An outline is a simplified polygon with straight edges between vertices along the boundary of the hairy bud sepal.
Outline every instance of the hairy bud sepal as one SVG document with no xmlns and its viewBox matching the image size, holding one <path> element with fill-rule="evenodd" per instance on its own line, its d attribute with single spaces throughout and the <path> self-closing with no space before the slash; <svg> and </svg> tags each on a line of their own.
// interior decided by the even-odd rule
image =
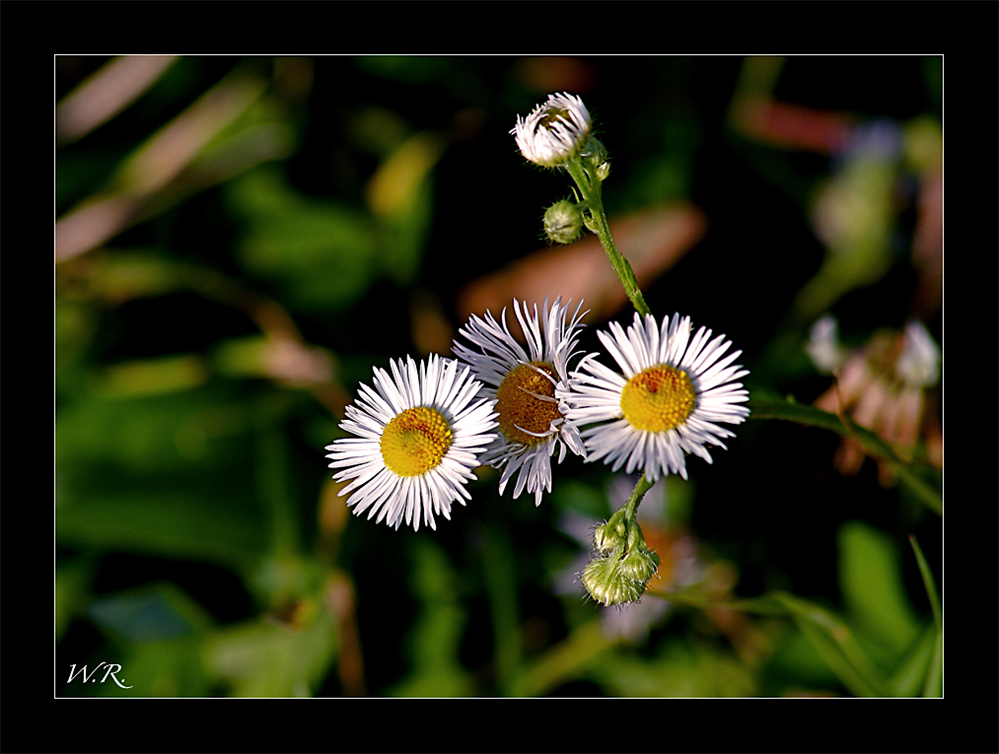
<svg viewBox="0 0 999 754">
<path fill-rule="evenodd" d="M 560 200 L 547 209 L 544 218 L 544 228 L 546 236 L 551 242 L 561 244 L 570 244 L 578 238 L 582 230 L 584 222 L 583 212 L 579 206 L 567 200 Z"/>
<path fill-rule="evenodd" d="M 596 601 L 606 606 L 625 604 L 639 600 L 644 593 L 649 581 L 657 572 L 660 560 L 656 554 L 648 549 L 639 525 L 626 508 L 621 508 L 608 521 L 597 526 L 594 532 L 594 544 L 597 554 L 582 573 L 581 580 L 588 594 Z"/>
</svg>

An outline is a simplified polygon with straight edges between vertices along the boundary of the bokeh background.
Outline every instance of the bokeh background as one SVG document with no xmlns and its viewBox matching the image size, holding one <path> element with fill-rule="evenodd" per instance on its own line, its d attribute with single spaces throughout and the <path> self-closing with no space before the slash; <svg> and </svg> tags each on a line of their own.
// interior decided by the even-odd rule
<svg viewBox="0 0 999 754">
<path fill-rule="evenodd" d="M 571 194 L 567 175 L 526 164 L 509 133 L 517 118 L 557 90 L 582 95 L 612 160 L 603 194 L 618 245 L 632 262 L 653 312 L 685 315 L 734 341 L 754 400 L 814 404 L 834 386 L 805 353 L 811 325 L 825 313 L 836 316 L 844 346 L 873 370 L 868 392 L 890 383 L 904 325 L 918 319 L 941 344 L 942 64 L 940 57 L 291 57 L 55 57 L 55 626 L 57 696 L 677 696 L 914 695 L 939 693 L 939 647 L 926 573 L 940 586 L 942 434 L 938 380 L 887 419 L 887 398 L 854 419 L 889 442 L 904 466 L 858 451 L 843 434 L 804 420 L 750 418 L 711 466 L 691 458 L 688 478 L 661 481 L 641 506 L 646 537 L 662 558 L 660 577 L 637 607 L 607 609 L 586 600 L 576 574 L 586 565 L 591 528 L 623 503 L 635 480 L 571 457 L 555 470 L 554 489 L 541 506 L 497 495 L 497 472 L 482 468 L 471 501 L 432 531 L 394 530 L 348 514 L 323 454 L 358 386 L 392 358 L 448 353 L 467 315 L 549 297 L 585 299 L 588 350 L 600 350 L 593 331 L 612 319 L 631 321 L 629 306 L 592 235 L 566 248 L 545 245 L 540 224 L 546 206 Z M 127 684 L 67 682 L 71 665 L 117 663 Z"/>
</svg>

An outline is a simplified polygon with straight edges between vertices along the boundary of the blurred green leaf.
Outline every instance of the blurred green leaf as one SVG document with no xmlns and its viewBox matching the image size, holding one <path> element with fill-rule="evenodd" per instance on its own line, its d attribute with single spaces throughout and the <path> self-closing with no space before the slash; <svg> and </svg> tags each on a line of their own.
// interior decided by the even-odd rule
<svg viewBox="0 0 999 754">
<path fill-rule="evenodd" d="M 206 665 L 212 678 L 226 686 L 233 697 L 303 697 L 313 695 L 327 675 L 337 652 L 336 625 L 323 601 L 311 599 L 299 606 L 306 615 L 299 624 L 293 625 L 261 620 L 219 629 L 206 638 L 204 648 Z"/>
<path fill-rule="evenodd" d="M 137 360 L 114 364 L 104 369 L 101 379 L 101 392 L 110 397 L 127 397 L 183 391 L 200 385 L 208 380 L 208 372 L 207 365 L 201 357 L 193 354 L 184 354 Z"/>
<path fill-rule="evenodd" d="M 932 646 L 929 663 L 929 667 L 926 673 L 922 693 L 923 697 L 937 697 L 942 696 L 942 609 L 933 573 L 917 541 L 914 536 L 910 536 L 910 542 L 915 553 L 921 574 L 934 617 L 934 624 L 932 628 Z"/>
<path fill-rule="evenodd" d="M 582 676 L 595 665 L 599 656 L 617 644 L 617 640 L 608 639 L 603 631 L 599 620 L 593 619 L 574 629 L 565 639 L 551 647 L 541 656 L 533 659 L 523 667 L 508 692 L 512 696 L 538 696 L 546 694 L 559 685 Z"/>
<path fill-rule="evenodd" d="M 940 470 L 931 467 L 919 468 L 912 468 L 900 464 L 893 467 L 903 489 L 909 493 L 919 502 L 927 507 L 938 515 L 942 515 L 942 474 Z"/>
<path fill-rule="evenodd" d="M 910 535 L 909 540 L 915 554 L 922 578 L 926 589 L 927 595 L 934 618 L 935 625 L 938 632 L 942 631 L 942 611 L 938 592 L 932 571 L 915 537 Z"/>
<path fill-rule="evenodd" d="M 847 615 L 855 628 L 887 650 L 889 657 L 897 657 L 914 641 L 920 629 L 920 623 L 910 604 L 905 591 L 899 549 L 889 536 L 859 521 L 852 521 L 841 526 L 838 537 L 840 585 Z"/>
<path fill-rule="evenodd" d="M 414 697 L 436 697 L 467 696 L 474 691 L 474 680 L 463 667 L 459 657 L 462 636 L 467 620 L 467 613 L 459 597 L 458 577 L 449 564 L 445 551 L 430 538 L 414 539 L 411 587 L 413 592 L 422 603 L 421 610 L 408 638 L 412 666 L 405 679 L 389 691 L 393 696 Z"/>
<path fill-rule="evenodd" d="M 431 132 L 422 132 L 415 135 L 404 142 L 382 163 L 367 185 L 367 198 L 369 206 L 379 221 L 379 259 L 382 270 L 397 284 L 405 286 L 411 284 L 418 270 L 433 214 L 433 171 L 446 146 L 443 138 Z"/>
<path fill-rule="evenodd" d="M 894 696 L 905 697 L 913 697 L 922 695 L 931 676 L 934 663 L 934 657 L 938 650 L 937 640 L 939 633 L 934 626 L 927 626 L 918 639 L 907 653 L 903 656 L 889 679 L 889 688 Z"/>
<path fill-rule="evenodd" d="M 483 533 L 482 562 L 487 595 L 489 599 L 493 630 L 495 671 L 501 692 L 505 691 L 520 665 L 522 653 L 517 598 L 517 590 L 514 557 L 508 532 L 504 527 L 497 525 Z"/>
<path fill-rule="evenodd" d="M 239 245 L 240 258 L 249 273 L 275 282 L 282 291 L 282 296 L 299 307 L 314 310 L 346 307 L 361 297 L 376 277 L 378 270 L 376 258 L 376 223 L 365 213 L 341 204 L 309 197 L 292 190 L 276 168 L 262 166 L 226 184 L 225 193 L 233 212 L 244 219 L 248 228 Z"/>
<path fill-rule="evenodd" d="M 124 640 L 139 643 L 172 639 L 193 634 L 208 628 L 212 619 L 194 600 L 172 583 L 161 582 L 136 589 L 98 597 L 89 604 L 88 613 L 95 624 Z"/>
<path fill-rule="evenodd" d="M 868 135 L 864 147 L 851 149 L 844 155 L 841 167 L 822 187 L 812 211 L 818 231 L 828 250 L 818 274 L 799 290 L 794 307 L 800 322 L 811 322 L 846 293 L 856 288 L 874 283 L 887 272 L 893 260 L 891 237 L 895 223 L 898 158 L 888 152 L 886 145 L 879 143 L 875 137 Z"/>
<path fill-rule="evenodd" d="M 705 597 L 694 590 L 682 592 L 656 592 L 649 595 L 672 602 L 701 608 L 720 607 L 763 616 L 789 616 L 841 682 L 853 693 L 859 696 L 887 696 L 887 689 L 885 675 L 870 659 L 845 621 L 825 607 L 782 591 L 773 591 L 756 598 L 719 601 Z"/>
<path fill-rule="evenodd" d="M 872 663 L 858 643 L 849 627 L 838 617 L 826 609 L 808 601 L 783 593 L 775 593 L 774 598 L 787 608 L 793 620 L 821 655 L 843 684 L 856 696 L 887 696 L 884 674 Z"/>
<path fill-rule="evenodd" d="M 588 516 L 596 520 L 606 518 L 610 511 L 606 494 L 591 484 L 585 483 L 572 479 L 568 479 L 553 487 L 552 494 L 552 500 L 561 508 L 571 510 Z"/>
<path fill-rule="evenodd" d="M 212 506 L 210 498 L 198 500 L 184 499 L 179 491 L 113 496 L 79 501 L 69 506 L 56 508 L 57 541 L 60 546 L 118 551 L 197 560 L 216 563 L 244 572 L 251 568 L 260 556 L 263 544 L 260 522 L 254 510 L 232 506 Z"/>
<path fill-rule="evenodd" d="M 207 387 L 184 392 L 120 399 L 95 394 L 88 400 L 71 401 L 56 414 L 56 531 L 58 544 L 70 547 L 108 549 L 207 560 L 243 570 L 260 558 L 264 541 L 261 513 L 252 478 L 244 470 L 254 456 L 248 409 Z"/>
<path fill-rule="evenodd" d="M 55 585 L 55 632 L 57 641 L 62 638 L 71 621 L 78 616 L 83 614 L 90 599 L 89 591 L 95 568 L 92 561 L 87 558 L 64 559 L 57 563 Z"/>
<path fill-rule="evenodd" d="M 942 654 L 942 633 L 938 630 L 935 635 L 930 667 L 927 673 L 924 685 L 922 691 L 922 696 L 936 698 L 942 696 L 942 665 L 943 661 Z"/>
<path fill-rule="evenodd" d="M 658 655 L 651 658 L 622 653 L 610 653 L 602 656 L 594 668 L 588 675 L 599 680 L 600 684 L 612 694 L 627 697 L 748 697 L 758 694 L 757 683 L 750 668 L 729 650 L 696 641 L 683 639 L 665 643 Z"/>
<path fill-rule="evenodd" d="M 194 635 L 179 638 L 126 644 L 115 655 L 115 662 L 122 667 L 114 676 L 121 681 L 122 687 L 110 679 L 98 684 L 74 686 L 71 691 L 81 690 L 104 697 L 152 697 L 167 698 L 208 696 L 214 691 L 201 655 L 200 638 Z"/>
</svg>

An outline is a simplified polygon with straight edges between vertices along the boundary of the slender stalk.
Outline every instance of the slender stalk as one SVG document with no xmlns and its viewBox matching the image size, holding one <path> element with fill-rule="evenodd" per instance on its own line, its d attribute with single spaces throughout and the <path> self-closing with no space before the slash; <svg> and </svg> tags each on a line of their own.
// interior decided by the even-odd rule
<svg viewBox="0 0 999 754">
<path fill-rule="evenodd" d="M 644 473 L 636 485 L 626 504 L 626 515 L 629 520 L 634 520 L 637 514 L 637 510 L 646 493 L 650 490 L 655 483 L 648 480 Z"/>
<path fill-rule="evenodd" d="M 637 312 L 643 317 L 651 313 L 630 264 L 617 247 L 612 235 L 602 200 L 602 182 L 593 175 L 583 164 L 578 155 L 564 165 L 579 189 L 587 208 L 586 226 L 596 234 L 614 271 L 618 277 L 626 294 Z M 644 496 L 653 485 L 643 474 L 628 500 L 626 514 L 628 521 L 637 524 L 636 517 L 638 508 Z"/>
<path fill-rule="evenodd" d="M 629 299 L 637 312 L 643 316 L 651 313 L 637 282 L 631 265 L 618 249 L 612 235 L 602 202 L 601 181 L 593 177 L 582 164 L 580 158 L 576 157 L 569 161 L 565 166 L 580 190 L 588 210 L 587 227 L 597 235 L 611 265 L 618 277 Z"/>
<path fill-rule="evenodd" d="M 643 316 L 652 312 L 645 300 L 631 265 L 618 248 L 610 231 L 610 223 L 607 219 L 601 190 L 602 184 L 582 163 L 579 157 L 573 157 L 565 166 L 579 190 L 586 205 L 588 214 L 586 226 L 595 233 L 616 275 L 636 312 Z M 643 474 L 628 500 L 626 516 L 629 522 L 634 522 L 643 498 L 653 485 Z"/>
</svg>

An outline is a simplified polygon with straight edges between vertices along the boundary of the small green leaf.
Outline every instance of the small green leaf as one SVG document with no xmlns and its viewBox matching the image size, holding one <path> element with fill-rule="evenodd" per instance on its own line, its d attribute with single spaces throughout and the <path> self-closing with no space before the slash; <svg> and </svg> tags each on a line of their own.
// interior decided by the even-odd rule
<svg viewBox="0 0 999 754">
<path fill-rule="evenodd" d="M 895 657 L 899 656 L 915 639 L 919 631 L 919 621 L 910 604 L 904 586 L 899 549 L 890 537 L 859 521 L 844 523 L 839 532 L 839 579 L 845 605 L 852 624 Z"/>
<path fill-rule="evenodd" d="M 922 578 L 926 589 L 934 619 L 935 624 L 938 632 L 942 630 L 941 606 L 934 578 L 931 570 L 915 537 L 910 535 L 909 539 L 915 554 Z"/>
<path fill-rule="evenodd" d="M 902 659 L 889 679 L 889 686 L 895 696 L 904 697 L 913 697 L 921 694 L 925 688 L 934 660 L 934 655 L 937 650 L 937 639 L 938 633 L 935 627 L 930 625 L 924 631 L 912 648 Z"/>
<path fill-rule="evenodd" d="M 95 624 L 128 641 L 141 642 L 162 641 L 192 634 L 209 626 L 212 619 L 195 601 L 173 583 L 156 583 L 137 589 L 96 598 L 90 605 L 87 612 Z"/>
<path fill-rule="evenodd" d="M 259 620 L 219 629 L 207 638 L 204 645 L 205 661 L 211 675 L 228 687 L 230 695 L 241 697 L 302 697 L 314 695 L 328 673 L 337 652 L 337 632 L 335 622 L 321 600 L 311 599 L 304 604 L 311 616 L 303 626 L 293 626 Z"/>
<path fill-rule="evenodd" d="M 777 593 L 776 597 L 785 605 L 794 621 L 846 687 L 857 696 L 888 696 L 884 677 L 859 645 L 851 630 L 841 619 L 822 607 L 791 595 Z"/>
</svg>

